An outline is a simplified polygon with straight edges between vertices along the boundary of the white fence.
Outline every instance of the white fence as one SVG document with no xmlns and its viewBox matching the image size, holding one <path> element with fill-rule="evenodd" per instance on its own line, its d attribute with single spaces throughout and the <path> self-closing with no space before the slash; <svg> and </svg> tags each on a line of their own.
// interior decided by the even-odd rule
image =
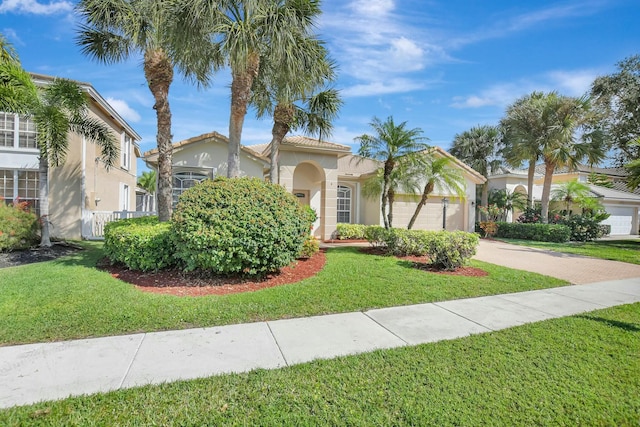
<svg viewBox="0 0 640 427">
<path fill-rule="evenodd" d="M 83 211 L 82 228 L 82 238 L 89 240 L 104 240 L 104 227 L 107 223 L 118 220 L 123 219 L 154 215 L 157 213 L 155 212 L 129 211 Z"/>
</svg>

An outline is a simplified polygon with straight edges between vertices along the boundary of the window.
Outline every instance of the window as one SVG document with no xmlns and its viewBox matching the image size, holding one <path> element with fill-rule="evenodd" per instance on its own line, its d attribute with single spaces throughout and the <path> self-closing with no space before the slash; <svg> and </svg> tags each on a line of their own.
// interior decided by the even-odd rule
<svg viewBox="0 0 640 427">
<path fill-rule="evenodd" d="M 128 211 L 129 209 L 130 190 L 129 185 L 125 184 L 121 184 L 121 189 L 120 200 L 121 210 L 124 211 Z"/>
<path fill-rule="evenodd" d="M 351 223 L 351 189 L 348 187 L 339 185 L 337 189 L 337 223 Z"/>
<path fill-rule="evenodd" d="M 20 148 L 37 149 L 36 137 L 37 133 L 35 124 L 31 118 L 10 113 L 0 113 L 0 147 L 9 147 Z"/>
<path fill-rule="evenodd" d="M 38 171 L 30 170 L 0 170 L 0 197 L 4 198 L 5 203 L 11 203 L 16 199 L 21 202 L 25 202 L 37 212 L 39 205 L 39 186 Z"/>
<path fill-rule="evenodd" d="M 181 172 L 174 175 L 173 180 L 173 203 L 174 207 L 177 204 L 179 196 L 186 190 L 194 186 L 198 183 L 208 178 L 209 177 L 205 174 L 193 172 Z"/>
<path fill-rule="evenodd" d="M 126 169 L 130 169 L 131 158 L 131 154 L 132 138 L 128 135 L 125 132 L 122 137 L 121 150 L 121 164 L 122 168 Z"/>
</svg>

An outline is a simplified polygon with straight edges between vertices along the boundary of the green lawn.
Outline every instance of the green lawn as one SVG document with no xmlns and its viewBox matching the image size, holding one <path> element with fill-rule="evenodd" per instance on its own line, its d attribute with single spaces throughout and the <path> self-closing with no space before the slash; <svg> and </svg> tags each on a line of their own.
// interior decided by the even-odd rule
<svg viewBox="0 0 640 427">
<path fill-rule="evenodd" d="M 506 239 L 500 238 L 505 242 L 560 252 L 589 256 L 604 259 L 640 264 L 640 239 L 632 240 L 605 240 L 589 242 L 571 242 L 563 243 L 541 242 L 527 240 L 511 239 Z"/>
<path fill-rule="evenodd" d="M 0 345 L 61 340 L 128 333 L 210 326 L 352 311 L 545 288 L 564 285 L 564 281 L 540 275 L 478 262 L 472 264 L 489 272 L 488 277 L 467 277 L 440 275 L 414 269 L 406 262 L 392 258 L 361 254 L 357 248 L 338 248 L 328 251 L 326 267 L 316 276 L 296 284 L 275 287 L 255 292 L 223 296 L 181 297 L 145 293 L 95 268 L 96 262 L 102 256 L 100 243 L 84 243 L 89 249 L 70 257 L 44 263 L 1 269 L 0 274 Z"/>
<path fill-rule="evenodd" d="M 268 426 L 339 425 L 363 426 L 490 425 L 502 426 L 557 425 L 584 425 L 637 426 L 640 419 L 640 307 L 638 303 L 565 318 L 555 319 L 496 332 L 454 340 L 321 361 L 270 371 L 260 370 L 246 373 L 125 390 L 0 411 L 0 426 L 68 426 L 101 425 L 116 426 L 181 425 L 187 426 L 252 425 Z"/>
</svg>

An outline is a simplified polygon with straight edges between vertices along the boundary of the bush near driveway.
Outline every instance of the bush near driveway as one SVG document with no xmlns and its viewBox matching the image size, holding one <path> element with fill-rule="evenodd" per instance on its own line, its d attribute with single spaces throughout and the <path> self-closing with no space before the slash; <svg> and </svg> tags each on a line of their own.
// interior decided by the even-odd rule
<svg viewBox="0 0 640 427">
<path fill-rule="evenodd" d="M 0 251 L 8 251 L 24 249 L 28 248 L 37 243 L 38 239 L 37 233 L 38 231 L 38 220 L 36 215 L 28 210 L 25 203 L 14 203 L 7 205 L 1 197 L 0 199 Z"/>
<path fill-rule="evenodd" d="M 513 223 L 499 222 L 497 231 L 494 237 L 520 239 L 547 242 L 556 242 L 560 243 L 568 241 L 571 235 L 571 230 L 567 225 L 554 224 L 532 223 Z"/>
</svg>

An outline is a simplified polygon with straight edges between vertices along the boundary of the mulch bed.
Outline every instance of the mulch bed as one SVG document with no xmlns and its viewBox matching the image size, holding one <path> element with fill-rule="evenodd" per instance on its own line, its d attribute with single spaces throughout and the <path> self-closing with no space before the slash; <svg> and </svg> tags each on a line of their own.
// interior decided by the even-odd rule
<svg viewBox="0 0 640 427">
<path fill-rule="evenodd" d="M 60 257 L 70 255 L 75 253 L 83 248 L 64 242 L 54 242 L 50 248 L 35 247 L 30 249 L 7 252 L 0 252 L 0 268 L 13 267 L 33 263 L 53 260 Z"/>
</svg>

